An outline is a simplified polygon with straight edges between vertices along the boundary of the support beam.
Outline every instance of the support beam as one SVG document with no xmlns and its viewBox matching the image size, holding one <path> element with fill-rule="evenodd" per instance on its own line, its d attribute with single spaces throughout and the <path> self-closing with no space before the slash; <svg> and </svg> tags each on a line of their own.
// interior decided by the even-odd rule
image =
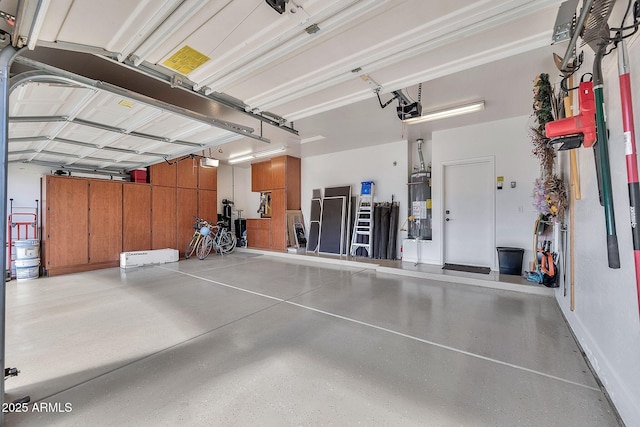
<svg viewBox="0 0 640 427">
<path fill-rule="evenodd" d="M 9 75 L 10 67 L 18 52 L 13 46 L 9 45 L 0 50 L 0 175 L 2 179 L 0 187 L 0 203 L 2 206 L 2 220 L 5 221 L 7 217 L 7 190 L 8 168 L 8 127 L 9 105 Z M 0 294 L 0 370 L 4 373 L 5 365 L 5 346 L 6 286 L 5 277 L 7 253 L 5 242 L 7 242 L 7 234 L 6 227 L 0 225 L 0 235 L 3 249 L 0 264 L 2 275 Z M 4 383 L 4 378 L 0 382 L 0 404 L 4 405 L 4 396 L 5 392 Z M 0 425 L 4 425 L 3 411 L 0 411 Z"/>
</svg>

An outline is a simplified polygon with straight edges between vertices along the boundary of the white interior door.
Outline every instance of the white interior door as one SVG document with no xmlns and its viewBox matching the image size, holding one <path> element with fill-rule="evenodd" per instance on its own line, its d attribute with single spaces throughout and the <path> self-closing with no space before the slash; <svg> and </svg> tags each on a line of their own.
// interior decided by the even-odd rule
<svg viewBox="0 0 640 427">
<path fill-rule="evenodd" d="M 493 182 L 493 159 L 479 159 L 470 161 L 452 163 L 443 165 L 444 197 L 444 223 L 443 227 L 444 235 L 444 263 L 489 267 L 493 267 L 495 256 L 495 208 Z"/>
</svg>

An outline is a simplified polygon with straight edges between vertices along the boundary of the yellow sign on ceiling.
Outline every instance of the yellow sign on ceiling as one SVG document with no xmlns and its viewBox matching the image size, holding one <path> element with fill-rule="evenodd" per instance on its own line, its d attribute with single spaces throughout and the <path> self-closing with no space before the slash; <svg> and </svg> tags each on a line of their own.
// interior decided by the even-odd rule
<svg viewBox="0 0 640 427">
<path fill-rule="evenodd" d="M 184 75 L 187 75 L 205 63 L 210 60 L 210 58 L 187 45 L 184 46 L 161 64 Z"/>
</svg>

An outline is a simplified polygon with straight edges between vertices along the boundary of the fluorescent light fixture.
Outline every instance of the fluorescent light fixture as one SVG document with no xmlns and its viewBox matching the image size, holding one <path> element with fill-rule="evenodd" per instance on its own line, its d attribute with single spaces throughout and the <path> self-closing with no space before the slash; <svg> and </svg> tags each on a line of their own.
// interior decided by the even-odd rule
<svg viewBox="0 0 640 427">
<path fill-rule="evenodd" d="M 470 113 L 483 110 L 485 106 L 485 101 L 480 101 L 474 103 L 462 105 L 444 109 L 426 112 L 419 117 L 403 120 L 404 123 L 409 124 L 413 124 L 437 120 L 451 117 Z"/>
<path fill-rule="evenodd" d="M 250 155 L 245 155 L 232 158 L 229 158 L 228 162 L 231 164 L 237 163 L 253 159 L 254 157 L 253 155 L 249 154 Z"/>
<path fill-rule="evenodd" d="M 256 158 L 264 157 L 286 151 L 286 146 L 282 146 L 278 148 L 270 150 L 262 151 L 254 153 L 253 156 Z"/>
<path fill-rule="evenodd" d="M 233 164 L 238 163 L 256 158 L 259 158 L 268 156 L 286 151 L 287 146 L 283 146 L 278 148 L 270 150 L 267 150 L 239 156 L 228 159 L 228 163 Z"/>
</svg>

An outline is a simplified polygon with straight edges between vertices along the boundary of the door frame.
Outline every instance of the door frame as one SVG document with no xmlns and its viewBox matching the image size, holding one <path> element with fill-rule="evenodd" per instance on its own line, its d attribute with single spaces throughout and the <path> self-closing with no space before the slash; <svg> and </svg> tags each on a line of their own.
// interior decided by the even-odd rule
<svg viewBox="0 0 640 427">
<path fill-rule="evenodd" d="M 446 191 L 445 168 L 449 166 L 455 166 L 467 164 L 482 163 L 488 163 L 491 174 L 488 178 L 490 186 L 493 190 L 490 195 L 491 208 L 490 209 L 490 220 L 488 226 L 490 227 L 491 245 L 494 249 L 496 246 L 496 191 L 494 187 L 494 180 L 496 175 L 495 166 L 495 156 L 485 156 L 466 159 L 461 159 L 441 162 L 439 171 L 441 178 L 439 188 L 441 196 L 440 219 L 440 228 L 442 237 L 440 240 L 440 258 L 443 265 L 446 261 L 445 256 L 445 241 L 446 237 L 445 228 L 445 199 Z M 497 254 L 495 249 L 490 258 L 490 266 L 491 270 L 497 270 Z"/>
</svg>

